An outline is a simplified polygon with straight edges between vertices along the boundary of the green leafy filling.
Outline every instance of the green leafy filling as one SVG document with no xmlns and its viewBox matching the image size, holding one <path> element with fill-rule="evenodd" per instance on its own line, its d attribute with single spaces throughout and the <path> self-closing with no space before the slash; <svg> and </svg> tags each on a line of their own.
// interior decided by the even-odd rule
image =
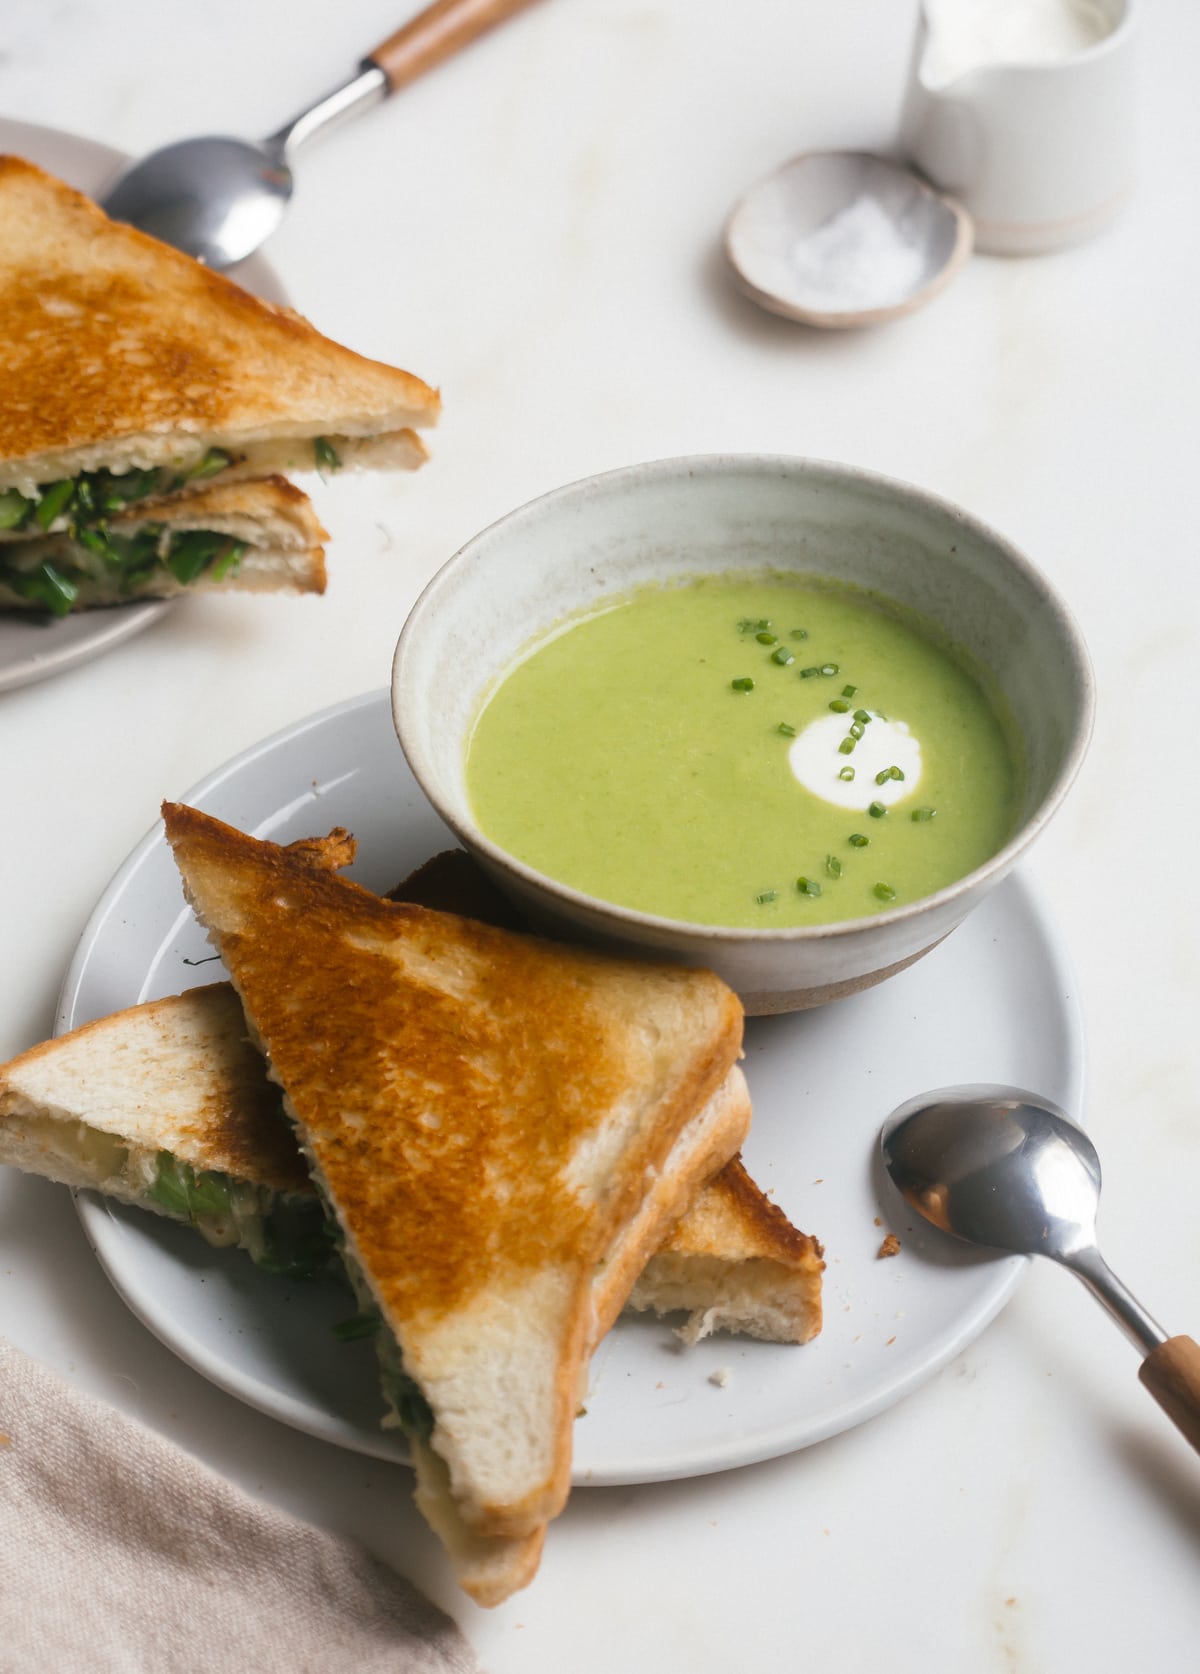
<svg viewBox="0 0 1200 1674">
<path fill-rule="evenodd" d="M 405 1435 L 418 1442 L 427 1442 L 434 1427 L 433 1413 L 419 1386 L 404 1370 L 400 1349 L 392 1333 L 381 1321 L 375 1340 L 383 1390 L 395 1413 L 401 1429 Z"/>
<path fill-rule="evenodd" d="M 335 1336 L 343 1342 L 373 1336 L 383 1394 L 395 1415 L 395 1420 L 406 1436 L 417 1442 L 426 1442 L 434 1429 L 433 1413 L 419 1386 L 405 1371 L 400 1346 L 373 1298 L 357 1260 L 347 1248 L 340 1226 L 329 1208 L 331 1232 L 342 1259 L 347 1278 L 358 1302 L 359 1312 L 333 1328 Z M 321 1181 L 317 1179 L 318 1192 L 322 1191 Z"/>
<path fill-rule="evenodd" d="M 340 1341 L 351 1341 L 374 1336 L 381 1326 L 381 1316 L 377 1310 L 369 1310 L 350 1317 L 332 1326 L 333 1334 Z"/>
<path fill-rule="evenodd" d="M 164 1149 L 157 1154 L 155 1179 L 147 1194 L 173 1218 L 187 1222 L 204 1234 L 204 1220 L 214 1216 L 237 1225 L 240 1244 L 247 1249 L 258 1266 L 268 1272 L 294 1278 L 309 1278 L 329 1268 L 335 1249 L 334 1238 L 318 1199 L 263 1192 L 240 1184 L 219 1171 L 197 1170 Z"/>
<path fill-rule="evenodd" d="M 341 468 L 342 461 L 339 455 L 327 438 L 323 436 L 319 436 L 314 439 L 314 456 L 316 466 L 319 472 L 326 471 L 334 471 Z"/>
<path fill-rule="evenodd" d="M 147 525 L 131 536 L 115 535 L 103 523 L 76 528 L 73 539 L 88 552 L 100 558 L 123 596 L 132 594 L 159 569 L 166 569 L 182 585 L 189 585 L 207 572 L 215 582 L 236 570 L 247 544 L 230 536 L 207 530 L 165 531 L 161 524 Z M 61 558 L 45 559 L 26 569 L 3 559 L 4 548 L 0 546 L 0 583 L 59 617 L 69 614 L 88 575 L 84 567 Z"/>
<path fill-rule="evenodd" d="M 197 482 L 222 472 L 233 462 L 233 456 L 223 449 L 210 448 L 201 460 L 186 470 L 168 466 L 117 473 L 106 471 L 84 472 L 73 478 L 40 485 L 34 498 L 11 488 L 0 492 L 0 530 L 20 531 L 36 527 L 48 532 L 58 518 L 67 517 L 73 532 L 147 498 L 172 493 L 186 484 Z"/>
</svg>

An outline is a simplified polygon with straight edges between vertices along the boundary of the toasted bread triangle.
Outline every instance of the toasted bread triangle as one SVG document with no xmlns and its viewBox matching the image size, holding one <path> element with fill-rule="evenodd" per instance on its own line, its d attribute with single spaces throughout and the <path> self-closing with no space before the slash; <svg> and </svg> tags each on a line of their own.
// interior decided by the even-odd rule
<svg viewBox="0 0 1200 1674">
<path fill-rule="evenodd" d="M 451 1495 L 466 1525 L 480 1535 L 524 1541 L 561 1508 L 569 1483 L 571 1429 L 582 1375 L 598 1331 L 595 1273 L 636 1223 L 648 1255 L 680 1209 L 665 1198 L 657 1226 L 640 1220 L 651 1187 L 735 1063 L 741 1043 L 741 1009 L 733 993 L 711 973 L 623 961 L 376 897 L 289 849 L 258 841 L 192 809 L 167 803 L 163 817 L 188 896 L 219 950 L 285 1094 L 311 1163 L 343 1226 L 348 1252 L 361 1271 L 435 1417 L 432 1445 L 448 1469 Z M 689 1150 L 710 1175 L 741 1143 L 748 1107 L 737 1098 L 717 1148 L 702 1134 Z"/>
<path fill-rule="evenodd" d="M 435 422 L 440 398 L 422 380 L 404 371 L 363 357 L 327 338 L 296 313 L 261 300 L 165 244 L 107 218 L 93 202 L 22 158 L 0 156 L 0 305 L 5 321 L 0 356 L 0 486 L 72 476 L 81 469 L 145 467 L 173 462 L 186 444 L 230 447 L 278 437 L 377 436 Z"/>
</svg>

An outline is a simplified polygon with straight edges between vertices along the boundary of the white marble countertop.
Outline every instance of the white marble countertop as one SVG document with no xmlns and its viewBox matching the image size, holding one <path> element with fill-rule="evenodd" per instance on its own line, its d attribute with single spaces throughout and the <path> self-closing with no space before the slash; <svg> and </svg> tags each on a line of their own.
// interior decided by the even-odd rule
<svg viewBox="0 0 1200 1674">
<path fill-rule="evenodd" d="M 1096 739 L 1079 783 L 1026 869 L 1050 904 L 1075 965 L 1088 1046 L 1088 1118 L 1106 1165 L 1101 1235 L 1110 1262 L 1168 1330 L 1200 1332 L 1200 1149 L 1195 1034 L 1200 995 L 1197 780 L 1186 730 L 1200 698 L 1200 587 L 1196 584 L 1200 366 L 1196 87 L 1200 14 L 1184 0 L 1143 5 L 1141 174 L 1133 204 L 1102 238 L 1055 256 L 1013 262 L 977 256 L 931 307 L 869 333 L 821 335 L 759 313 L 732 290 L 718 252 L 722 218 L 743 187 L 791 154 L 813 147 L 887 148 L 894 140 L 916 8 L 907 0 L 547 0 L 483 44 L 303 156 L 294 209 L 267 251 L 298 306 L 331 335 L 440 384 L 446 405 L 430 465 L 416 477 L 331 486 L 320 508 L 334 534 L 323 601 L 193 601 L 105 658 L 0 697 L 0 1059 L 51 1032 L 59 982 L 93 903 L 160 806 L 242 748 L 323 705 L 385 684 L 399 626 L 421 586 L 472 532 L 538 492 L 606 467 L 677 453 L 763 450 L 838 459 L 908 479 L 964 505 L 1019 543 L 1068 598 L 1091 646 L 1100 690 Z M 777 1461 L 675 1484 L 578 1491 L 552 1531 L 535 1585 L 490 1614 L 457 1595 L 439 1550 L 409 1505 L 407 1474 L 288 1431 L 207 1385 L 141 1329 L 92 1262 L 65 1190 L 10 1174 L 0 1180 L 0 1327 L 24 1349 L 175 1439 L 267 1499 L 368 1542 L 457 1616 L 490 1674 L 643 1674 L 775 1666 L 904 1674 L 1046 1674 L 1192 1665 L 1200 1622 L 1200 1464 L 1137 1384 L 1134 1353 L 1069 1275 L 1039 1265 L 977 1343 L 915 1393 L 862 1427 Z M 189 132 L 267 132 L 345 74 L 412 7 L 288 0 L 165 6 L 146 0 L 7 0 L 0 23 L 0 117 L 43 123 L 135 152 Z"/>
</svg>

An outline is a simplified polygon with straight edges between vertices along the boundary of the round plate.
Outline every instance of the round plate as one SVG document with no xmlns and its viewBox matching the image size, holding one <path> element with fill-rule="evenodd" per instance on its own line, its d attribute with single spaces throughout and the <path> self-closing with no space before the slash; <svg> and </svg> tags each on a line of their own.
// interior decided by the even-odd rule
<svg viewBox="0 0 1200 1674">
<path fill-rule="evenodd" d="M 0 612 L 0 693 L 55 675 L 104 653 L 145 629 L 182 600 L 142 602 L 89 611 L 61 619 Z M 125 152 L 54 129 L 0 118 L 0 153 L 24 157 L 88 194 L 96 194 L 128 158 Z M 254 256 L 230 271 L 230 277 L 267 300 L 287 305 L 288 298 L 274 269 L 260 256 Z"/>
<path fill-rule="evenodd" d="M 803 1348 L 720 1336 L 685 1349 L 662 1320 L 624 1318 L 600 1347 L 592 1366 L 590 1394 L 575 1433 L 575 1482 L 620 1484 L 684 1477 L 777 1456 L 859 1423 L 908 1393 L 966 1346 L 1001 1309 L 1025 1268 L 1024 1258 L 987 1258 L 915 1222 L 878 1170 L 878 1129 L 892 1108 L 920 1091 L 953 1083 L 988 1081 L 1022 1084 L 1078 1112 L 1082 1093 L 1081 1033 L 1066 962 L 1045 915 L 1020 877 L 1002 884 L 935 952 L 878 988 L 821 1010 L 748 1022 L 745 1066 L 756 1112 L 744 1157 L 753 1175 L 798 1224 L 825 1245 L 824 1330 Z M 250 1405 L 314 1435 L 373 1456 L 403 1458 L 403 1446 L 377 1427 L 381 1408 L 369 1344 L 337 1342 L 330 1327 L 355 1309 L 336 1281 L 297 1285 L 259 1272 L 239 1251 L 212 1251 L 188 1229 L 81 1193 L 80 1218 L 106 1273 L 135 1314 L 188 1364 Z M 382 892 L 453 840 L 419 792 L 394 738 L 386 692 L 377 692 L 313 716 L 231 761 L 184 799 L 259 836 L 286 842 L 344 824 L 360 841 L 353 877 Z M 62 1031 L 109 1012 L 223 976 L 182 897 L 179 878 L 159 825 L 145 838 L 108 887 L 85 932 L 64 983 L 58 1027 Z M 880 1260 L 879 1246 L 889 1229 L 901 1238 L 900 1254 Z"/>
</svg>

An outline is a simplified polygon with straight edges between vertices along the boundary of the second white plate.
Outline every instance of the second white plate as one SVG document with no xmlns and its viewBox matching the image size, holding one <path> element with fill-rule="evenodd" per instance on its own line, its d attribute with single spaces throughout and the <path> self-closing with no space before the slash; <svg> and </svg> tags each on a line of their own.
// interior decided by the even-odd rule
<svg viewBox="0 0 1200 1674">
<path fill-rule="evenodd" d="M 63 672 L 103 654 L 149 627 L 178 602 L 161 600 L 134 603 L 82 612 L 62 619 L 0 611 L 0 692 L 20 687 Z M 128 156 L 113 148 L 57 129 L 0 118 L 0 149 L 1 153 L 24 157 L 90 195 L 101 190 Z M 280 303 L 289 301 L 274 268 L 258 254 L 232 269 L 230 276 L 261 297 Z"/>
<path fill-rule="evenodd" d="M 915 1093 L 956 1082 L 989 1081 L 1021 1084 L 1078 1113 L 1082 1094 L 1081 1032 L 1068 968 L 1052 928 L 1024 882 L 1012 877 L 934 952 L 879 988 L 816 1012 L 750 1021 L 745 1064 L 756 1114 L 744 1157 L 752 1173 L 799 1226 L 821 1238 L 826 1254 L 824 1331 L 803 1348 L 719 1337 L 685 1349 L 663 1322 L 624 1318 L 602 1344 L 593 1362 L 586 1416 L 575 1425 L 575 1482 L 620 1484 L 679 1478 L 775 1457 L 862 1422 L 912 1390 L 964 1348 L 1001 1309 L 1025 1268 L 1023 1258 L 988 1258 L 915 1223 L 877 1167 L 877 1133 L 888 1112 Z M 333 1281 L 299 1285 L 263 1274 L 238 1252 L 214 1252 L 185 1228 L 81 1194 L 78 1207 L 87 1234 L 115 1288 L 150 1330 L 204 1376 L 251 1405 L 297 1428 L 368 1455 L 403 1458 L 403 1445 L 379 1428 L 380 1403 L 370 1345 L 337 1342 L 331 1327 L 354 1310 L 346 1292 Z M 395 740 L 385 691 L 313 716 L 229 762 L 183 798 L 244 829 L 283 842 L 345 825 L 360 841 L 354 877 L 383 891 L 453 840 L 418 790 Z M 223 976 L 182 897 L 179 879 L 159 825 L 129 858 L 97 906 L 65 979 L 58 1026 L 62 1031 L 122 1007 Z M 897 1257 L 877 1257 L 886 1230 L 901 1237 Z"/>
</svg>

